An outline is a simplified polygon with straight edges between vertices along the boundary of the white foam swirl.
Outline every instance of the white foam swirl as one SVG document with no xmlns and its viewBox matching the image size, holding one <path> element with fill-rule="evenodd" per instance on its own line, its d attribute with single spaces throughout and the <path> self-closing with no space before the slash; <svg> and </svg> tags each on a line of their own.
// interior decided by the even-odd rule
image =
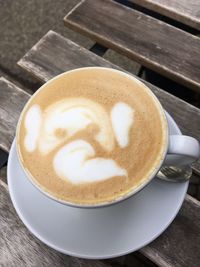
<svg viewBox="0 0 200 267">
<path fill-rule="evenodd" d="M 24 141 L 24 145 L 28 152 L 33 152 L 36 148 L 39 135 L 41 126 L 41 122 L 42 116 L 40 106 L 35 104 L 36 105 L 31 106 L 31 108 L 27 111 L 24 124 L 25 126 L 26 131 L 26 135 Z"/>
<path fill-rule="evenodd" d="M 66 145 L 59 150 L 56 154 L 54 158 L 53 164 L 55 171 L 60 178 L 66 179 L 75 184 L 81 183 L 102 181 L 103 180 L 118 176 L 127 176 L 127 171 L 118 166 L 116 162 L 111 159 L 107 159 L 99 157 L 91 158 L 95 156 L 95 151 L 90 144 L 83 140 L 76 140 Z"/>
<path fill-rule="evenodd" d="M 91 144 L 81 139 L 76 140 L 69 143 L 71 137 L 80 131 L 85 129 L 90 125 L 95 125 L 95 129 L 93 138 L 99 143 L 106 152 L 111 152 L 115 147 L 115 138 L 122 149 L 129 144 L 129 138 L 130 130 L 133 124 L 134 116 L 134 111 L 130 106 L 125 103 L 121 102 L 116 103 L 112 109 L 110 114 L 99 104 L 91 100 L 83 98 L 68 98 L 56 102 L 49 106 L 42 112 L 39 105 L 32 105 L 26 114 L 25 121 L 26 135 L 24 141 L 24 145 L 28 152 L 32 152 L 37 148 L 42 155 L 46 155 L 56 148 L 62 145 L 53 157 L 53 167 L 58 176 L 75 184 L 102 181 L 113 177 L 122 176 L 128 177 L 127 171 L 119 166 L 116 161 L 110 158 L 95 157 L 95 151 Z"/>
<path fill-rule="evenodd" d="M 113 133 L 112 128 L 108 114 L 105 110 L 100 104 L 96 103 L 91 100 L 83 98 L 69 98 L 56 102 L 48 107 L 45 111 L 43 115 L 43 123 L 40 136 L 39 145 L 39 149 L 42 154 L 47 154 L 60 144 L 61 142 L 66 141 L 76 133 L 81 130 L 85 129 L 88 125 L 93 124 L 97 126 L 99 130 L 94 137 L 99 143 L 106 151 L 111 151 L 114 147 L 114 137 Z M 55 134 L 57 129 L 62 129 L 63 135 L 59 137 Z"/>
<path fill-rule="evenodd" d="M 119 102 L 115 104 L 111 111 L 111 119 L 112 125 L 115 135 L 116 139 L 118 143 L 121 148 L 125 148 L 129 143 L 129 133 L 134 121 L 134 110 L 127 104 L 123 102 Z"/>
</svg>

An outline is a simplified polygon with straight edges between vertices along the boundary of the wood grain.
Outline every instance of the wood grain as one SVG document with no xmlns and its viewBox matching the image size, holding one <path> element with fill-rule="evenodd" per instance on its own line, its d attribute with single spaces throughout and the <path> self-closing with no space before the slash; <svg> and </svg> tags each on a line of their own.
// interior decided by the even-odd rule
<svg viewBox="0 0 200 267">
<path fill-rule="evenodd" d="M 60 73 L 77 67 L 94 66 L 102 66 L 114 68 L 120 68 L 115 65 L 110 63 L 104 59 L 81 47 L 58 34 L 52 31 L 50 31 L 17 63 L 32 75 L 43 82 L 45 82 Z M 178 124 L 181 130 L 185 134 L 190 135 L 196 138 L 200 141 L 200 110 L 197 108 L 174 96 L 154 86 L 143 80 L 142 80 L 157 96 L 165 109 L 170 113 Z M 200 162 L 195 165 L 194 170 L 200 174 Z"/>
<path fill-rule="evenodd" d="M 45 82 L 62 72 L 81 67 L 86 66 L 100 66 L 111 67 L 119 69 L 116 65 L 112 64 L 105 60 L 99 60 L 100 57 L 71 41 L 52 31 L 49 31 L 18 63 L 21 67 L 27 70 L 30 74 L 34 76 L 41 81 Z"/>
<path fill-rule="evenodd" d="M 14 209 L 9 196 L 7 185 L 0 180 L 0 246 L 0 266 L 4 267 L 29 266 L 40 266 L 47 267 L 51 266 L 58 267 L 66 266 L 75 267 L 107 267 L 116 266 L 111 264 L 100 261 L 84 260 L 77 258 L 68 256 L 58 252 L 50 248 L 41 242 L 32 235 L 27 229 L 21 221 L 17 215 Z"/>
<path fill-rule="evenodd" d="M 74 30 L 86 35 L 97 42 L 121 53 L 133 59 L 142 65 L 195 90 L 200 91 L 200 39 L 192 35 L 163 22 L 132 9 L 110 0 L 83 0 L 70 12 L 67 15 L 64 19 L 66 25 Z"/>
<path fill-rule="evenodd" d="M 200 1 L 198 0 L 181 0 L 177 1 L 173 0 L 129 0 L 129 1 L 144 7 L 161 14 L 169 17 L 180 22 L 197 29 L 198 30 L 200 30 Z"/>
<path fill-rule="evenodd" d="M 0 148 L 4 150 L 4 151 L 8 151 L 13 140 L 15 132 L 16 126 L 20 113 L 24 105 L 27 101 L 29 97 L 28 93 L 27 93 L 16 86 L 14 84 L 3 78 L 0 78 L 0 133 L 1 139 L 0 144 Z"/>
</svg>

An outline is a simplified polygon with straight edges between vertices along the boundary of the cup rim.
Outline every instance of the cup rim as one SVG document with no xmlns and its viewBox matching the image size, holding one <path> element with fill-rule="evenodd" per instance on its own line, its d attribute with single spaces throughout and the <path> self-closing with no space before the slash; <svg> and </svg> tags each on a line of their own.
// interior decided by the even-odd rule
<svg viewBox="0 0 200 267">
<path fill-rule="evenodd" d="M 17 124 L 16 131 L 16 149 L 18 158 L 21 166 L 24 172 L 31 183 L 42 193 L 51 199 L 61 204 L 66 205 L 73 207 L 80 208 L 97 208 L 104 207 L 116 204 L 127 199 L 131 197 L 140 191 L 151 182 L 153 178 L 154 178 L 161 167 L 165 159 L 167 153 L 169 142 L 169 132 L 167 120 L 166 115 L 162 106 L 160 102 L 156 96 L 147 85 L 134 76 L 130 73 L 124 72 L 121 70 L 105 67 L 95 66 L 93 67 L 82 67 L 73 69 L 62 73 L 52 78 L 43 84 L 30 98 L 26 103 L 22 110 Z M 50 193 L 34 179 L 33 175 L 29 171 L 23 164 L 23 162 L 18 142 L 20 127 L 23 115 L 26 111 L 28 106 L 32 99 L 34 97 L 45 87 L 54 80 L 58 79 L 63 76 L 72 72 L 80 71 L 87 69 L 104 69 L 104 70 L 116 72 L 131 79 L 136 83 L 143 87 L 148 94 L 152 97 L 159 113 L 162 121 L 162 127 L 164 127 L 165 137 L 165 146 L 162 152 L 159 160 L 156 166 L 152 172 L 146 178 L 142 180 L 143 182 L 137 186 L 131 188 L 127 193 L 112 200 L 96 203 L 78 203 L 72 202 L 57 198 L 57 197 Z"/>
</svg>

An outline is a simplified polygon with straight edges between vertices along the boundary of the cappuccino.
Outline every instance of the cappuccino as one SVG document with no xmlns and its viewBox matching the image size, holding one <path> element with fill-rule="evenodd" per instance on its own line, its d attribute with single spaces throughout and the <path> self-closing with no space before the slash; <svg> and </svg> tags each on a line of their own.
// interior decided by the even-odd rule
<svg viewBox="0 0 200 267">
<path fill-rule="evenodd" d="M 79 69 L 60 75 L 43 85 L 32 97 L 25 107 L 20 118 L 17 129 L 17 149 L 20 160 L 26 172 L 34 184 L 51 196 L 59 200 L 76 204 L 90 205 L 111 202 L 126 195 L 149 179 L 165 156 L 167 143 L 167 126 L 165 116 L 157 99 L 146 86 L 134 78 L 121 72 L 110 69 L 96 67 Z"/>
</svg>

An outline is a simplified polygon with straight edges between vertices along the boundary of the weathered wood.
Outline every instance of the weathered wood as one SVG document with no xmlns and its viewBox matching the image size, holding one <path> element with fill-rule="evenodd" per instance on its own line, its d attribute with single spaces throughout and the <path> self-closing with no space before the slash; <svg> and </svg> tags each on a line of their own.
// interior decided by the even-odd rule
<svg viewBox="0 0 200 267">
<path fill-rule="evenodd" d="M 34 76 L 41 81 L 44 82 L 48 81 L 51 78 L 65 71 L 85 66 L 100 66 L 111 67 L 119 69 L 116 65 L 110 63 L 105 60 L 99 60 L 100 57 L 71 41 L 52 31 L 50 31 L 21 59 L 18 63 L 21 67 L 27 70 L 30 74 Z"/>
<path fill-rule="evenodd" d="M 11 143 L 13 139 L 15 132 L 16 124 L 22 109 L 29 97 L 28 93 L 27 93 L 16 86 L 7 80 L 3 79 L 5 78 L 0 78 L 0 133 L 1 137 L 0 148 L 6 151 L 8 151 Z"/>
<path fill-rule="evenodd" d="M 198 0 L 181 0 L 177 1 L 173 0 L 129 0 L 129 1 L 154 11 L 171 18 L 185 24 L 197 29 L 198 30 L 200 30 L 200 1 Z"/>
<path fill-rule="evenodd" d="M 148 257 L 154 262 L 160 266 L 165 267 L 173 266 L 180 267 L 195 267 L 199 265 L 200 259 L 200 246 L 199 248 L 200 240 L 200 226 L 199 222 L 200 218 L 200 202 L 191 197 L 188 194 L 184 203 L 178 215 L 174 221 L 164 233 L 149 246 L 147 246 L 141 249 L 142 253 Z"/>
<path fill-rule="evenodd" d="M 27 229 L 23 224 L 17 215 L 10 200 L 8 189 L 6 184 L 0 180 L 0 266 L 4 267 L 27 266 L 42 266 L 47 267 L 52 266 L 59 267 L 63 266 L 78 267 L 107 267 L 116 266 L 109 263 L 104 262 L 100 261 L 84 260 L 62 254 L 48 247 L 33 236 Z"/>
<path fill-rule="evenodd" d="M 192 35 L 163 22 L 110 0 L 83 0 L 64 18 L 65 24 L 69 27 L 77 31 L 90 37 L 99 43 L 122 53 L 133 59 L 143 65 L 167 77 L 198 91 L 200 91 L 200 39 Z"/>
<path fill-rule="evenodd" d="M 56 33 L 52 31 L 50 31 L 17 63 L 32 75 L 43 82 L 44 82 L 64 71 L 72 69 L 72 68 L 88 66 L 102 66 L 114 68 L 119 68 L 115 65 L 110 63 L 104 59 L 79 46 Z M 200 110 L 197 108 L 162 90 L 142 80 L 156 94 L 163 106 L 173 117 L 180 127 L 182 132 L 197 138 L 200 142 Z M 195 165 L 194 170 L 200 172 L 200 162 Z"/>
</svg>

